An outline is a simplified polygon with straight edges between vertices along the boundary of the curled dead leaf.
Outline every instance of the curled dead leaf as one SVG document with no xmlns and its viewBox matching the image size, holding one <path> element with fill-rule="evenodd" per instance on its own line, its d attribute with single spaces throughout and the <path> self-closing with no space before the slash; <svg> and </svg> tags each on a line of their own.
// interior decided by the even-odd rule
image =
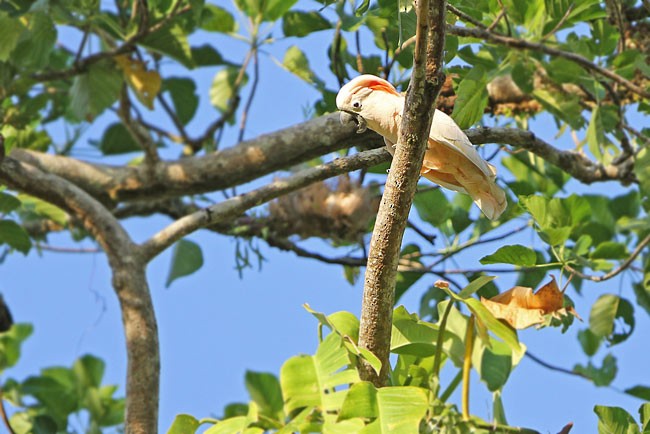
<svg viewBox="0 0 650 434">
<path fill-rule="evenodd" d="M 533 325 L 540 324 L 545 321 L 544 316 L 550 314 L 556 317 L 564 316 L 571 314 L 582 320 L 572 307 L 564 308 L 564 293 L 559 290 L 555 277 L 534 294 L 532 288 L 517 286 L 490 299 L 481 298 L 481 303 L 497 318 L 503 320 L 516 329 L 524 329 Z"/>
</svg>

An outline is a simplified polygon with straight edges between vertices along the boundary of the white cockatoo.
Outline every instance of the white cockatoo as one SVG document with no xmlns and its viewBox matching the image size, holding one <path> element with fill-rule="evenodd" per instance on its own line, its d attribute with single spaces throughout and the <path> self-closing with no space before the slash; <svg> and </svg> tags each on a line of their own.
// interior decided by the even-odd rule
<svg viewBox="0 0 650 434">
<path fill-rule="evenodd" d="M 433 182 L 451 190 L 468 194 L 487 217 L 492 220 L 497 219 L 505 210 L 507 203 L 504 191 L 495 183 L 496 171 L 494 167 L 481 158 L 465 134 L 455 122 L 443 112 L 436 110 L 434 115 L 422 168 L 421 175 Z M 337 107 L 341 111 L 340 119 L 343 124 L 354 122 L 358 127 L 359 134 L 369 128 L 383 136 L 389 153 L 394 154 L 405 101 L 405 97 L 397 91 L 391 83 L 373 75 L 360 75 L 343 86 L 338 93 L 336 100 Z"/>
</svg>

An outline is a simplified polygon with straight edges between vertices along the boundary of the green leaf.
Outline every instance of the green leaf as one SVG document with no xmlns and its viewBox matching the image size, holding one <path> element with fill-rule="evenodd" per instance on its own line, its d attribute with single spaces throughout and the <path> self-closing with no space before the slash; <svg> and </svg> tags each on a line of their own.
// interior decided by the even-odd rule
<svg viewBox="0 0 650 434">
<path fill-rule="evenodd" d="M 637 217 L 640 211 L 640 196 L 637 190 L 631 190 L 629 193 L 615 197 L 608 200 L 609 210 L 615 219 L 619 219 L 623 217 L 628 217 L 632 218 Z"/>
<path fill-rule="evenodd" d="M 578 331 L 578 339 L 585 354 L 591 357 L 596 353 L 601 343 L 603 338 L 596 335 L 588 328 Z"/>
<path fill-rule="evenodd" d="M 20 207 L 21 203 L 19 199 L 12 195 L 0 192 L 0 213 L 6 214 Z"/>
<path fill-rule="evenodd" d="M 590 259 L 626 259 L 629 255 L 627 248 L 625 244 L 612 241 L 606 241 L 599 244 L 593 252 L 589 255 Z"/>
<path fill-rule="evenodd" d="M 178 414 L 175 418 L 171 426 L 167 432 L 167 434 L 194 434 L 199 426 L 199 421 L 194 417 L 190 415 L 186 414 Z"/>
<path fill-rule="evenodd" d="M 57 39 L 57 32 L 54 23 L 48 14 L 39 12 L 32 15 L 28 21 L 28 31 L 21 34 L 21 37 L 12 54 L 12 61 L 17 64 L 30 69 L 39 69 L 48 65 L 51 52 Z"/>
<path fill-rule="evenodd" d="M 0 62 L 5 62 L 9 59 L 12 52 L 16 46 L 20 38 L 22 33 L 25 28 L 19 19 L 6 16 L 4 14 L 0 14 Z"/>
<path fill-rule="evenodd" d="M 191 53 L 192 59 L 194 64 L 199 67 L 206 66 L 213 66 L 222 65 L 225 63 L 223 58 L 217 50 L 211 46 L 207 44 L 191 48 Z"/>
<path fill-rule="evenodd" d="M 634 174 L 638 177 L 643 206 L 646 211 L 650 211 L 650 148 L 642 147 L 635 158 Z"/>
<path fill-rule="evenodd" d="M 403 354 L 414 355 L 420 357 L 428 357 L 434 355 L 436 350 L 436 343 L 438 335 L 438 331 L 432 327 L 429 323 L 421 322 L 416 318 L 410 316 L 403 306 L 401 306 L 395 309 L 391 339 L 391 352 L 397 354 Z"/>
<path fill-rule="evenodd" d="M 283 419 L 283 404 L 282 393 L 278 379 L 275 375 L 268 373 L 262 373 L 250 371 L 246 371 L 245 378 L 246 387 L 253 401 L 259 406 L 260 412 L 274 419 L 279 421 Z"/>
<path fill-rule="evenodd" d="M 6 244 L 26 255 L 29 251 L 32 245 L 29 236 L 22 226 L 11 220 L 0 220 L 0 244 Z"/>
<path fill-rule="evenodd" d="M 314 73 L 310 67 L 308 59 L 305 55 L 297 46 L 293 45 L 288 48 L 283 59 L 282 66 L 287 70 L 308 83 L 321 86 L 321 88 L 324 84 Z"/>
<path fill-rule="evenodd" d="M 357 7 L 355 8 L 354 12 L 355 16 L 360 17 L 364 15 L 367 11 L 369 7 L 370 1 L 371 0 L 361 0 L 361 4 Z"/>
<path fill-rule="evenodd" d="M 516 358 L 513 364 L 513 357 L 511 348 L 505 343 L 491 339 L 491 348 L 485 347 L 479 339 L 475 343 L 475 348 L 473 354 L 473 364 L 479 374 L 481 379 L 487 386 L 490 391 L 494 392 L 499 390 L 506 384 L 513 367 L 520 358 Z"/>
<path fill-rule="evenodd" d="M 104 132 L 100 141 L 98 142 L 94 141 L 90 142 L 98 147 L 104 155 L 116 155 L 142 151 L 142 149 L 134 139 L 123 123 L 120 122 L 109 125 Z"/>
<path fill-rule="evenodd" d="M 608 339 L 611 344 L 617 344 L 627 339 L 633 331 L 635 325 L 635 321 L 633 313 L 633 307 L 631 303 L 625 299 L 612 294 L 605 294 L 600 296 L 596 302 L 592 305 L 589 322 L 589 327 L 595 336 Z M 616 319 L 622 319 L 629 329 L 615 333 L 615 329 Z"/>
<path fill-rule="evenodd" d="M 482 67 L 474 66 L 460 83 L 456 92 L 457 96 L 453 112 L 451 116 L 462 129 L 467 129 L 473 125 L 481 119 L 488 102 L 488 94 L 487 87 L 488 79 L 485 71 Z"/>
<path fill-rule="evenodd" d="M 493 254 L 485 256 L 479 260 L 482 265 L 501 263 L 511 264 L 524 267 L 531 267 L 536 264 L 537 256 L 536 252 L 532 249 L 518 244 L 516 245 L 507 245 L 500 248 Z"/>
<path fill-rule="evenodd" d="M 281 368 L 280 379 L 284 401 L 284 408 L 287 415 L 298 409 L 314 407 L 319 408 L 326 420 L 333 420 L 337 417 L 331 413 L 339 410 L 348 391 L 338 387 L 346 384 L 359 382 L 358 372 L 351 365 L 348 352 L 343 345 L 342 339 L 337 333 L 330 333 L 320 344 L 314 356 L 303 355 L 290 358 Z"/>
<path fill-rule="evenodd" d="M 15 365 L 20 358 L 22 344 L 33 332 L 33 326 L 30 324 L 19 323 L 21 324 L 15 324 L 6 332 L 0 334 L 0 372 Z"/>
<path fill-rule="evenodd" d="M 227 33 L 236 31 L 237 26 L 234 17 L 226 10 L 218 6 L 211 4 L 205 4 L 201 12 L 200 28 L 207 31 Z"/>
<path fill-rule="evenodd" d="M 289 37 L 294 36 L 299 37 L 303 37 L 317 31 L 329 29 L 332 27 L 331 23 L 320 14 L 315 11 L 304 12 L 300 11 L 288 11 L 283 17 L 282 29 L 285 36 Z"/>
<path fill-rule="evenodd" d="M 263 19 L 266 21 L 276 21 L 284 15 L 298 0 L 266 0 L 262 3 L 264 4 Z"/>
<path fill-rule="evenodd" d="M 164 81 L 163 86 L 163 90 L 169 91 L 176 114 L 183 125 L 187 125 L 194 116 L 198 107 L 199 101 L 196 91 L 196 84 L 193 80 L 185 78 L 169 78 Z"/>
<path fill-rule="evenodd" d="M 624 390 L 625 393 L 636 397 L 646 401 L 650 401 L 650 387 L 638 385 Z"/>
<path fill-rule="evenodd" d="M 603 148 L 605 140 L 605 136 L 600 113 L 600 107 L 596 106 L 593 110 L 586 134 L 588 146 L 592 154 L 599 162 L 603 162 Z"/>
<path fill-rule="evenodd" d="M 188 68 L 192 68 L 195 66 L 192 57 L 192 53 L 185 33 L 183 29 L 180 25 L 173 25 L 164 27 L 157 31 L 149 34 L 141 40 L 141 45 L 161 54 L 166 55 Z"/>
<path fill-rule="evenodd" d="M 421 219 L 437 227 L 444 223 L 451 217 L 452 211 L 452 207 L 442 191 L 438 188 L 433 189 L 429 189 L 425 191 L 417 193 L 414 198 L 414 204 Z"/>
<path fill-rule="evenodd" d="M 552 93 L 544 89 L 535 89 L 532 94 L 539 101 L 541 105 L 555 117 L 562 120 L 570 125 L 573 129 L 578 130 L 582 128 L 584 124 L 584 120 L 582 116 L 582 109 L 579 103 L 579 98 L 575 95 L 568 95 Z"/>
<path fill-rule="evenodd" d="M 228 108 L 231 100 L 238 92 L 240 87 L 244 85 L 247 81 L 247 75 L 243 76 L 241 83 L 236 83 L 239 72 L 239 68 L 233 67 L 228 67 L 221 69 L 215 76 L 210 91 L 210 100 L 213 106 L 223 112 L 225 112 Z"/>
<path fill-rule="evenodd" d="M 112 66 L 105 62 L 99 62 L 89 67 L 87 73 L 79 75 L 74 79 L 72 87 L 70 89 L 70 110 L 77 120 L 91 120 L 101 113 L 107 108 L 117 101 L 123 80 L 123 75 Z"/>
<path fill-rule="evenodd" d="M 642 404 L 638 410 L 640 417 L 642 429 L 644 434 L 647 434 L 650 428 L 650 402 L 645 402 L 647 403 Z"/>
<path fill-rule="evenodd" d="M 633 284 L 633 289 L 636 296 L 636 300 L 637 304 L 643 308 L 650 316 L 650 285 L 645 285 L 640 282 Z"/>
<path fill-rule="evenodd" d="M 594 411 L 597 415 L 599 419 L 598 424 L 598 430 L 599 434 L 640 434 L 639 428 L 632 416 L 625 410 L 619 407 L 609 407 L 596 405 Z"/>
<path fill-rule="evenodd" d="M 592 380 L 596 386 L 608 386 L 615 379 L 617 372 L 617 362 L 615 357 L 611 354 L 607 354 L 603 360 L 601 368 L 599 368 L 589 362 L 587 366 L 578 365 L 574 366 L 573 371 L 586 377 Z"/>
<path fill-rule="evenodd" d="M 172 256 L 172 262 L 165 286 L 169 287 L 173 281 L 180 277 L 186 276 L 193 273 L 202 267 L 203 263 L 203 257 L 201 249 L 196 243 L 186 240 L 180 240 L 175 245 Z"/>
<path fill-rule="evenodd" d="M 104 375 L 105 365 L 104 361 L 96 357 L 90 355 L 86 355 L 76 360 L 73 366 L 73 371 L 81 385 L 86 388 L 97 388 L 101 386 L 101 381 Z"/>
<path fill-rule="evenodd" d="M 465 288 L 464 287 L 458 295 L 458 297 L 463 298 L 467 298 L 471 296 L 475 293 L 480 290 L 486 285 L 496 279 L 496 276 L 482 275 L 471 281 Z"/>
<path fill-rule="evenodd" d="M 428 407 L 428 399 L 425 389 L 417 387 L 407 387 L 401 386 L 376 389 L 370 382 L 359 382 L 351 386 L 350 391 L 343 404 L 339 420 L 347 420 L 357 418 L 374 419 L 363 432 L 368 433 L 408 433 L 417 432 L 420 422 Z"/>
<path fill-rule="evenodd" d="M 468 308 L 485 327 L 505 342 L 512 350 L 514 354 L 518 357 L 523 354 L 524 349 L 520 344 L 515 330 L 496 319 L 478 299 L 472 298 L 463 298 L 456 294 L 448 288 L 442 287 L 442 289 L 454 299 L 463 302 Z"/>
<path fill-rule="evenodd" d="M 31 211 L 38 215 L 52 220 L 63 227 L 68 224 L 68 216 L 66 212 L 54 205 L 32 196 L 24 194 L 19 194 L 18 198 L 23 205 L 23 209 Z"/>
</svg>

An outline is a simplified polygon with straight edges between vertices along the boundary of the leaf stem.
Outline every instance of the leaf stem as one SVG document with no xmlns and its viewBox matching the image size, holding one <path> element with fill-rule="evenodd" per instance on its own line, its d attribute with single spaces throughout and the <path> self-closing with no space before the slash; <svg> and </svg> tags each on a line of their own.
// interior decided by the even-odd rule
<svg viewBox="0 0 650 434">
<path fill-rule="evenodd" d="M 463 419 L 467 421 L 470 419 L 469 406 L 469 387 L 471 364 L 471 359 L 473 348 L 475 319 L 474 315 L 471 315 L 468 322 L 465 339 L 465 352 L 463 366 L 463 373 L 462 378 L 463 382 L 462 393 L 462 413 Z"/>
<path fill-rule="evenodd" d="M 442 353 L 442 349 L 444 338 L 444 334 L 446 330 L 446 326 L 448 318 L 454 303 L 452 299 L 450 298 L 442 317 L 440 323 L 436 345 L 436 350 L 434 363 L 433 370 L 433 374 L 435 378 L 439 379 L 440 370 L 441 364 Z M 436 396 L 438 391 L 436 390 Z"/>
</svg>

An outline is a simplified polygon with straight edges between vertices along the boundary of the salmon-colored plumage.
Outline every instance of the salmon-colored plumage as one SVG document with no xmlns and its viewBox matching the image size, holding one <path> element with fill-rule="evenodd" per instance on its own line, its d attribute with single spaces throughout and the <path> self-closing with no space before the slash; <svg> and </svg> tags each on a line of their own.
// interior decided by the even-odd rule
<svg viewBox="0 0 650 434">
<path fill-rule="evenodd" d="M 494 167 L 482 159 L 467 137 L 454 121 L 444 113 L 436 109 L 421 172 L 422 176 L 446 188 L 468 194 L 487 217 L 493 220 L 498 218 L 503 212 L 507 205 L 505 193 L 496 183 L 496 171 Z M 394 147 L 397 140 L 404 104 L 404 97 L 387 81 L 373 75 L 363 75 L 354 79 L 341 88 L 336 98 L 337 106 L 347 117 L 362 117 L 366 125 L 383 136 L 389 152 L 394 153 Z"/>
</svg>

